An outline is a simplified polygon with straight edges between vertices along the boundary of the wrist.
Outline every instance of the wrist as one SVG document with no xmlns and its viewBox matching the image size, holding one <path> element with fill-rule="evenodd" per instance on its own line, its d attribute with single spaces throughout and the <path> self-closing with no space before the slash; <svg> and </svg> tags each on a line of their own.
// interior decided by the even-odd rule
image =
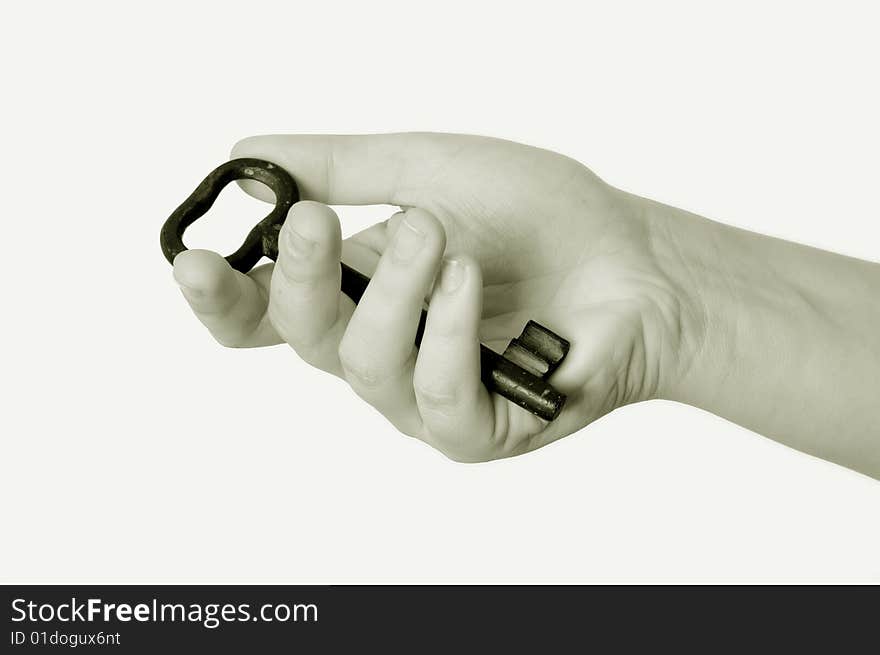
<svg viewBox="0 0 880 655">
<path fill-rule="evenodd" d="M 752 275 L 760 277 L 758 270 L 744 268 L 736 262 L 735 229 L 682 210 L 647 200 L 645 213 L 652 236 L 653 255 L 661 275 L 673 289 L 678 302 L 678 314 L 675 356 L 667 363 L 657 397 L 706 408 L 713 404 L 711 396 L 717 393 L 737 359 L 738 335 L 742 330 L 751 330 L 745 323 L 752 315 L 748 309 L 753 281 L 747 280 Z"/>
<path fill-rule="evenodd" d="M 880 265 L 727 226 L 652 201 L 644 201 L 642 213 L 650 227 L 652 253 L 660 280 L 674 292 L 679 309 L 678 334 L 673 356 L 660 360 L 663 374 L 655 396 L 695 406 L 803 451 L 880 478 L 880 452 L 878 448 L 876 379 L 880 366 L 880 303 L 876 302 L 880 281 Z"/>
<path fill-rule="evenodd" d="M 834 287 L 827 284 L 832 274 L 825 266 L 840 256 L 721 224 L 685 211 L 654 203 L 651 217 L 657 265 L 678 292 L 683 317 L 678 360 L 662 390 L 663 398 L 693 405 L 749 425 L 754 417 L 743 415 L 739 407 L 760 405 L 746 399 L 791 385 L 792 378 L 807 372 L 802 364 L 818 336 L 832 341 L 837 334 Z"/>
</svg>

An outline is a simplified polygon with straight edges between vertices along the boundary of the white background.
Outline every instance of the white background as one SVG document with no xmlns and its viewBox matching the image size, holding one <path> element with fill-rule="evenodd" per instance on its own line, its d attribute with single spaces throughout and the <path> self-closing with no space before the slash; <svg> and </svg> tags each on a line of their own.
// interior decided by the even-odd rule
<svg viewBox="0 0 880 655">
<path fill-rule="evenodd" d="M 339 381 L 308 368 L 288 349 L 224 350 L 191 315 L 158 248 L 158 231 L 164 219 L 244 135 L 275 132 L 458 131 L 503 137 L 563 152 L 584 162 L 613 185 L 737 225 L 869 259 L 880 259 L 878 21 L 870 3 L 553 3 L 534 3 L 169 3 L 15 3 L 5 9 L 0 32 L 2 83 L 2 419 L 0 463 L 0 578 L 10 582 L 880 582 L 880 482 L 793 451 L 696 409 L 659 401 L 626 408 L 567 439 L 528 456 L 482 465 L 453 464 L 422 444 L 398 435 Z M 228 251 L 267 208 L 229 187 L 210 221 L 193 230 L 190 241 Z M 389 216 L 390 208 L 342 209 L 346 234 Z"/>
</svg>

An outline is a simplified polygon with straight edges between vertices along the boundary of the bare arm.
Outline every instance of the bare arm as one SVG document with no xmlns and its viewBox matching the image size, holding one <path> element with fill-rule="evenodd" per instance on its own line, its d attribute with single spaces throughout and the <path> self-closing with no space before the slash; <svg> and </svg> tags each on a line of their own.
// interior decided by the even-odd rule
<svg viewBox="0 0 880 655">
<path fill-rule="evenodd" d="M 419 438 L 458 461 L 479 461 L 521 454 L 542 447 L 627 404 L 663 397 L 700 407 L 804 451 L 880 478 L 880 266 L 733 228 L 614 189 L 577 162 L 555 153 L 495 139 L 450 134 L 398 134 L 369 136 L 261 136 L 240 141 L 233 154 L 270 159 L 294 175 L 307 201 L 294 205 L 281 233 L 278 262 L 245 275 L 233 271 L 219 255 L 205 251 L 182 252 L 175 262 L 175 275 L 197 316 L 223 344 L 240 347 L 288 343 L 308 362 L 343 379 L 403 433 Z M 571 340 L 572 350 L 550 381 L 569 398 L 560 416 L 548 424 L 480 385 L 479 341 L 500 351 L 532 318 Z M 327 204 L 377 204 L 396 204 L 405 210 L 343 242 L 337 216 Z M 373 280 L 357 307 L 340 290 L 340 258 Z M 430 303 L 425 334 L 418 351 L 412 343 L 424 299 Z M 251 194 L 272 201 L 263 188 L 244 185 Z"/>
<path fill-rule="evenodd" d="M 701 326 L 695 328 L 683 372 L 663 393 L 671 399 L 700 407 L 800 450 L 880 478 L 880 265 L 719 224 L 680 210 L 640 199 L 661 237 L 656 240 L 659 263 L 695 301 Z"/>
</svg>

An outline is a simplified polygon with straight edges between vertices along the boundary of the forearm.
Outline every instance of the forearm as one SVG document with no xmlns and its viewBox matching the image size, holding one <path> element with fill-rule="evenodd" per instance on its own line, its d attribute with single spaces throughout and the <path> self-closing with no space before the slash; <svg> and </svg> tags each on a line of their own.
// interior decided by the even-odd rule
<svg viewBox="0 0 880 655">
<path fill-rule="evenodd" d="M 645 213 L 652 226 L 658 263 L 686 298 L 682 324 L 681 367 L 662 391 L 667 398 L 700 407 L 798 449 L 880 478 L 880 265 L 725 226 L 670 207 L 648 202 Z"/>
</svg>

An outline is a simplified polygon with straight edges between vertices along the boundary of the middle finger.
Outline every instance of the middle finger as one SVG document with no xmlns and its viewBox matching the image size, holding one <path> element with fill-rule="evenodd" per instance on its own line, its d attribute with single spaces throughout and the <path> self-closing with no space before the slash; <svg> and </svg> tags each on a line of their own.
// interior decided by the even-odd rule
<svg viewBox="0 0 880 655">
<path fill-rule="evenodd" d="M 413 374 L 416 350 L 414 342 L 422 309 L 445 249 L 445 233 L 439 221 L 423 209 L 411 209 L 389 223 L 393 235 L 363 296 L 355 309 L 339 347 L 339 356 L 346 378 L 357 393 L 382 413 L 401 431 L 416 436 L 422 432 L 413 386 Z"/>
</svg>

